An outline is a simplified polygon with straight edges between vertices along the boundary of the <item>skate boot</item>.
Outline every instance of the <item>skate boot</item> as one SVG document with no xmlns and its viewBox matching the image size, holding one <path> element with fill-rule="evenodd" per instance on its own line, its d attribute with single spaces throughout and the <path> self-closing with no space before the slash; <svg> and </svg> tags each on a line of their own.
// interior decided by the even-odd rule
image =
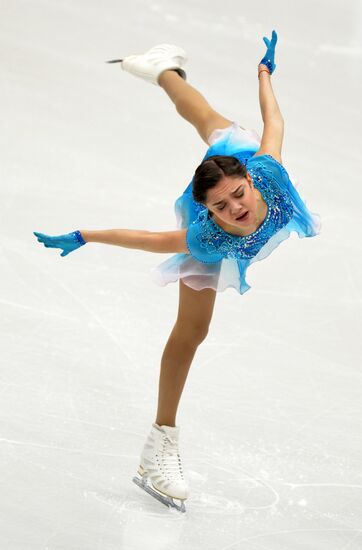
<svg viewBox="0 0 362 550">
<path fill-rule="evenodd" d="M 121 60 L 122 69 L 157 86 L 158 84 L 158 79 L 162 72 L 169 69 L 175 69 L 181 77 L 186 81 L 186 72 L 181 68 L 187 61 L 186 53 L 182 48 L 169 44 L 161 44 L 155 46 L 142 55 L 129 55 Z"/>
<path fill-rule="evenodd" d="M 184 478 L 181 463 L 178 447 L 179 431 L 180 427 L 172 427 L 164 425 L 160 426 L 153 422 L 151 430 L 143 449 L 137 475 L 132 479 L 136 484 L 168 507 L 173 507 L 182 512 L 186 512 L 184 501 L 187 499 L 189 491 L 188 485 Z"/>
</svg>

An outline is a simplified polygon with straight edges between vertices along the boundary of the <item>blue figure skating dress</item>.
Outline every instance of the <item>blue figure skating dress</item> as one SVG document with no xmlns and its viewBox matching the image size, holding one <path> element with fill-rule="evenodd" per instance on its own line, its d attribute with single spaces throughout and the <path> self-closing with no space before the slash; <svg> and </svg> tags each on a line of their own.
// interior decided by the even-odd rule
<svg viewBox="0 0 362 550">
<path fill-rule="evenodd" d="M 238 122 L 234 122 L 227 129 L 214 130 L 208 140 L 210 145 L 203 160 L 212 155 L 226 155 L 235 157 L 246 166 L 255 186 L 261 194 L 268 208 L 265 219 L 255 232 L 249 235 L 241 236 L 228 233 L 217 224 L 211 216 L 207 207 L 193 200 L 192 193 L 192 180 L 175 204 L 175 210 L 178 229 L 187 228 L 186 238 L 189 254 L 181 253 L 174 255 L 151 270 L 151 276 L 155 283 L 164 286 L 181 278 L 186 285 L 196 290 L 211 288 L 219 292 L 229 288 L 234 288 L 241 294 L 245 293 L 250 287 L 245 278 L 247 269 L 251 263 L 264 259 L 283 241 L 289 237 L 294 230 L 300 238 L 318 235 L 321 228 L 320 215 L 310 212 L 297 190 L 285 168 L 270 155 L 253 156 L 260 149 L 261 139 L 255 130 L 246 130 L 241 128 Z"/>
</svg>

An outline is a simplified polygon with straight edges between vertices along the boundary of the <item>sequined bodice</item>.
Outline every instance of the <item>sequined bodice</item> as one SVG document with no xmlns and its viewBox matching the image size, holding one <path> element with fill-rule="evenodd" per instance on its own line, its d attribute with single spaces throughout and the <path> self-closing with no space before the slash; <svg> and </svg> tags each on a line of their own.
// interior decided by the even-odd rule
<svg viewBox="0 0 362 550">
<path fill-rule="evenodd" d="M 196 237 L 201 248 L 210 254 L 220 254 L 224 257 L 240 259 L 253 258 L 271 237 L 289 222 L 293 216 L 293 205 L 289 194 L 281 189 L 273 173 L 262 161 L 254 161 L 249 168 L 247 159 L 245 159 L 246 166 L 255 186 L 260 192 L 268 207 L 266 218 L 255 232 L 244 236 L 231 234 L 222 229 L 211 217 L 207 208 L 202 207 L 194 223 L 199 224 L 200 230 Z"/>
</svg>

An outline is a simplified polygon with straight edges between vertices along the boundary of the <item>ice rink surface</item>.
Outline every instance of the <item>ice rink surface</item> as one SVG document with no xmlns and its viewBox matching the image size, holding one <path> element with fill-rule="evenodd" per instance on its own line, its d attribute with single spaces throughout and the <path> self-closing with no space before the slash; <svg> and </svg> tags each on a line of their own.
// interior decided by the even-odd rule
<svg viewBox="0 0 362 550">
<path fill-rule="evenodd" d="M 1 268 L 0 537 L 0 550 L 357 550 L 362 547 L 361 316 L 361 190 L 362 4 L 358 0 L 285 2 L 176 1 L 14 0 L 1 5 Z M 177 421 L 181 428 L 180 451 L 191 486 L 186 515 L 168 509 L 132 484 L 143 443 L 155 418 L 160 358 L 178 311 L 178 283 L 162 288 L 151 281 L 150 270 L 170 256 L 92 243 L 61 259 L 59 249 L 46 249 L 35 240 L 33 230 L 55 236 L 78 229 L 132 228 L 163 231 L 177 229 L 173 202 L 184 191 L 207 149 L 193 127 L 180 117 L 162 89 L 135 78 L 105 60 L 141 52 L 161 42 L 177 43 L 188 52 L 187 79 L 225 116 L 263 133 L 258 97 L 257 65 L 266 51 L 262 37 L 278 32 L 273 88 L 285 120 L 283 163 L 290 174 L 297 177 L 309 208 L 322 216 L 322 233 L 314 238 L 300 240 L 295 233 L 266 259 L 251 266 L 247 279 L 252 288 L 242 296 L 232 288 L 218 294 L 210 333 L 197 352 L 182 396 Z"/>
</svg>

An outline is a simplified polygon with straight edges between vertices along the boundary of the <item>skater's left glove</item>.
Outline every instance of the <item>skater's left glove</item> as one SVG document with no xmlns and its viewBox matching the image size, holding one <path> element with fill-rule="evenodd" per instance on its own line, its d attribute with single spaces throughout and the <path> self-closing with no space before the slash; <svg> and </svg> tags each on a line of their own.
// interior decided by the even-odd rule
<svg viewBox="0 0 362 550">
<path fill-rule="evenodd" d="M 59 255 L 63 257 L 87 243 L 85 242 L 79 230 L 66 234 L 58 236 L 51 236 L 47 235 L 37 232 L 33 232 L 39 242 L 43 243 L 45 247 L 58 248 L 62 249 L 64 251 Z"/>
<path fill-rule="evenodd" d="M 277 34 L 275 30 L 273 30 L 272 33 L 272 37 L 271 42 L 267 37 L 263 37 L 263 39 L 267 47 L 267 50 L 265 55 L 262 59 L 259 64 L 263 64 L 266 65 L 269 70 L 271 75 L 273 73 L 276 67 L 276 65 L 274 62 L 275 51 L 275 47 L 277 42 Z"/>
</svg>

